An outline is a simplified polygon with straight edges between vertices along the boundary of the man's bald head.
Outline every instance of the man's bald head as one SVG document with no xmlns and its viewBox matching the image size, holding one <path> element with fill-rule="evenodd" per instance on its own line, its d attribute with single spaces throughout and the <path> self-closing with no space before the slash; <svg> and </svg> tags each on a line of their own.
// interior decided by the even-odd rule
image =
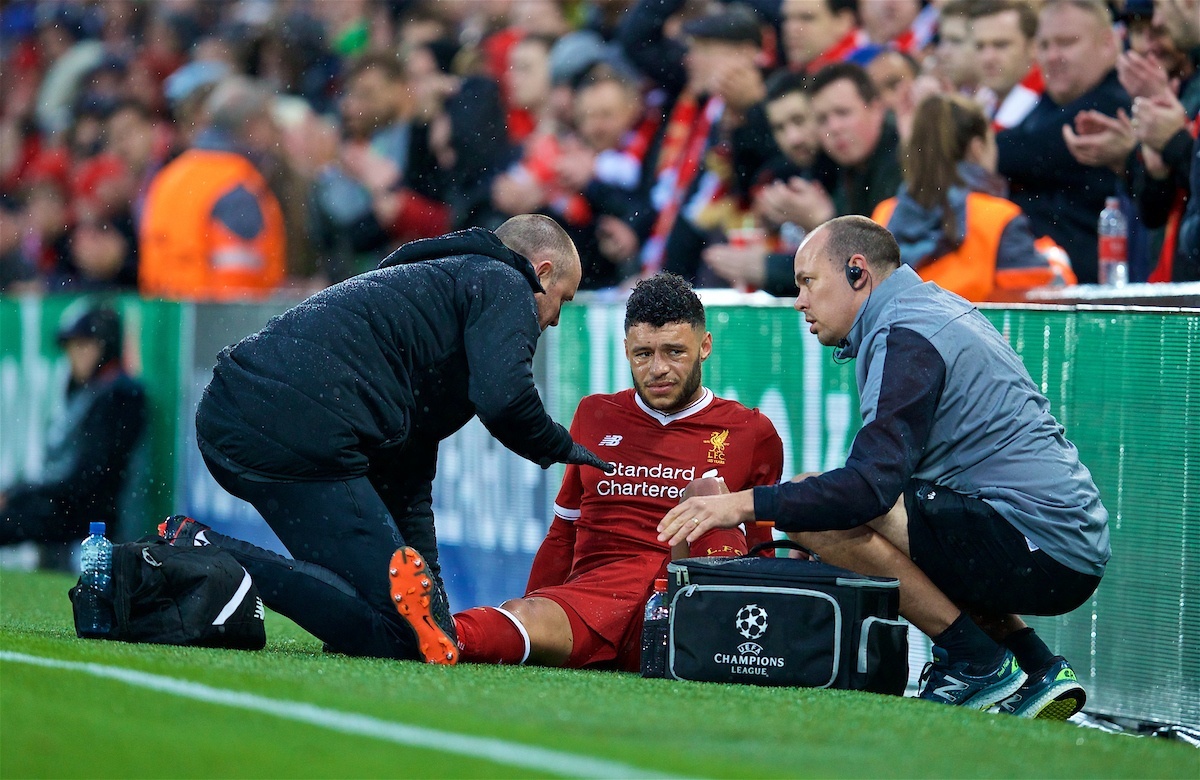
<svg viewBox="0 0 1200 780">
<path fill-rule="evenodd" d="M 573 299 L 582 277 L 581 263 L 574 243 L 560 225 L 551 218 L 536 214 L 525 214 L 512 217 L 495 230 L 496 236 L 509 248 L 526 257 L 531 263 L 545 292 L 535 294 L 541 330 L 557 324 L 562 304 Z"/>
</svg>

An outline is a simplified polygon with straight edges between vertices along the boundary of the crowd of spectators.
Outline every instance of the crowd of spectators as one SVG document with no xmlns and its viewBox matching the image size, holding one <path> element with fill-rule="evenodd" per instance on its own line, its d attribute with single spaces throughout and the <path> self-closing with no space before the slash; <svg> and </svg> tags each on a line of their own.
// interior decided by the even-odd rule
<svg viewBox="0 0 1200 780">
<path fill-rule="evenodd" d="M 1200 0 L 746 0 L 742 3 L 674 0 L 12 0 L 0 4 L 0 292 L 138 290 L 150 296 L 224 300 L 307 293 L 369 269 L 403 242 L 469 226 L 495 227 L 512 214 L 538 212 L 554 217 L 572 234 L 584 261 L 583 289 L 619 286 L 662 268 L 697 284 L 793 294 L 790 259 L 806 232 L 835 215 L 871 215 L 905 237 L 906 259 L 923 275 L 979 300 L 1035 284 L 1097 281 L 1097 218 L 1107 197 L 1120 196 L 1131 222 L 1130 281 L 1180 281 L 1200 279 L 1200 211 L 1195 139 L 1200 98 Z M 995 253 L 964 272 L 954 257 Z M 1008 281 L 977 278 L 1009 269 Z"/>
</svg>

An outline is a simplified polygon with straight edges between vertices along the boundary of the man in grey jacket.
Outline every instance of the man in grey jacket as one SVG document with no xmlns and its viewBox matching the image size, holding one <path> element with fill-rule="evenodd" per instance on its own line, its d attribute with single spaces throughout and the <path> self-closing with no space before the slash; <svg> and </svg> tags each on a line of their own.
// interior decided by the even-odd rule
<svg viewBox="0 0 1200 780">
<path fill-rule="evenodd" d="M 833 564 L 866 574 L 897 577 L 901 584 L 901 614 L 934 641 L 933 661 L 925 671 L 921 698 L 980 709 L 993 708 L 1026 717 L 1064 719 L 1082 708 L 1085 696 L 1066 660 L 1054 655 L 1018 614 L 1059 615 L 1079 607 L 1097 588 L 1110 554 L 1107 515 L 1096 486 L 1015 352 L 996 330 L 969 302 L 921 279 L 899 260 L 899 248 L 889 232 L 865 217 L 849 216 L 831 220 L 809 235 L 796 254 L 794 266 L 799 293 L 795 305 L 822 344 L 837 347 L 838 358 L 855 358 L 862 422 L 844 467 L 779 485 L 685 501 L 663 517 L 659 538 L 673 544 L 693 539 L 711 528 L 767 519 Z"/>
<path fill-rule="evenodd" d="M 535 387 L 531 364 L 540 333 L 558 322 L 561 306 L 573 298 L 581 277 L 580 259 L 570 238 L 556 222 L 541 215 L 519 215 L 492 231 L 473 229 L 405 244 L 373 270 L 330 287 L 271 320 L 261 331 L 222 351 L 197 410 L 198 445 L 211 474 L 226 491 L 253 504 L 294 557 L 289 559 L 217 533 L 180 515 L 159 526 L 161 535 L 175 545 L 217 544 L 233 553 L 255 579 L 266 605 L 289 617 L 337 652 L 453 665 L 458 657 L 453 624 L 441 585 L 431 495 L 439 443 L 476 416 L 496 439 L 514 452 L 545 467 L 557 461 L 608 468 L 547 414 Z"/>
</svg>

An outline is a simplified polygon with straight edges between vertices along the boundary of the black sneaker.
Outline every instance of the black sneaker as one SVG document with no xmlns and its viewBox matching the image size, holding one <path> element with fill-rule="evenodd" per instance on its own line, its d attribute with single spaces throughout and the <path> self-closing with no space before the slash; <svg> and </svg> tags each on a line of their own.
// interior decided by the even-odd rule
<svg viewBox="0 0 1200 780">
<path fill-rule="evenodd" d="M 172 515 L 158 525 L 158 535 L 172 546 L 182 547 L 191 546 L 206 546 L 210 544 L 205 534 L 211 528 L 185 515 Z"/>
<path fill-rule="evenodd" d="M 1082 709 L 1086 701 L 1086 693 L 1079 684 L 1075 673 L 1064 658 L 1056 656 L 1051 664 L 1043 672 L 1029 676 L 1025 683 L 1013 694 L 999 703 L 997 711 L 1025 718 L 1064 721 Z"/>
<path fill-rule="evenodd" d="M 453 665 L 458 662 L 459 652 L 453 618 L 443 588 L 426 565 L 422 555 L 414 549 L 406 546 L 398 548 L 391 558 L 389 569 L 390 591 L 398 613 L 406 621 L 416 634 L 419 652 L 426 663 Z"/>
<path fill-rule="evenodd" d="M 982 710 L 986 710 L 1016 692 L 1027 676 L 1020 668 L 1012 652 L 1005 649 L 1001 659 L 995 667 L 981 675 L 967 673 L 967 663 L 950 664 L 946 650 L 935 645 L 933 649 L 933 661 L 927 664 L 921 676 L 922 687 L 919 698 L 931 701 Z"/>
</svg>

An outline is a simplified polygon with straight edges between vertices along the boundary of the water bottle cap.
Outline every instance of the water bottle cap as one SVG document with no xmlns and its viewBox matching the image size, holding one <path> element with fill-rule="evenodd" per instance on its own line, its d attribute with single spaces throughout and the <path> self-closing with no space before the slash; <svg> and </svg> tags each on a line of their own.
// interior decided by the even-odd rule
<svg viewBox="0 0 1200 780">
<path fill-rule="evenodd" d="M 106 523 L 102 522 L 89 522 L 89 534 L 91 535 L 104 536 L 106 529 Z"/>
<path fill-rule="evenodd" d="M 654 590 L 657 592 L 666 592 L 668 584 L 668 580 L 665 578 L 656 578 L 654 582 Z"/>
<path fill-rule="evenodd" d="M 1105 209 L 1120 209 L 1120 199 L 1115 196 L 1108 196 L 1105 201 Z"/>
</svg>

